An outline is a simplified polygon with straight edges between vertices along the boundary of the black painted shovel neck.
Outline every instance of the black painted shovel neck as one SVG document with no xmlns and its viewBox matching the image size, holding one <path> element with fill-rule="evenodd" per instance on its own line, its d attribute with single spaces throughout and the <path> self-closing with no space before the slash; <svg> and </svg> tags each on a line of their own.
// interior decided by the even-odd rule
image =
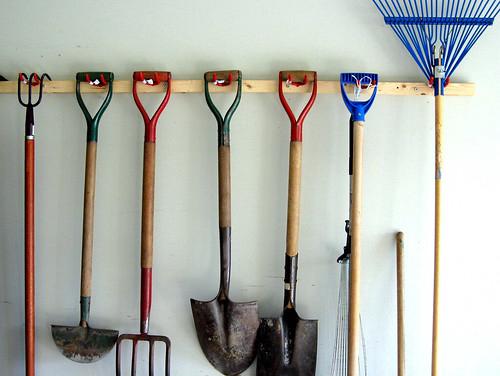
<svg viewBox="0 0 500 376">
<path fill-rule="evenodd" d="M 292 309 L 295 310 L 296 288 L 297 281 L 298 259 L 298 255 L 292 256 L 286 255 L 285 264 L 284 294 L 284 310 Z"/>
<path fill-rule="evenodd" d="M 218 301 L 229 300 L 230 275 L 231 273 L 231 227 L 219 227 L 220 247 L 220 284 L 218 296 Z"/>
</svg>

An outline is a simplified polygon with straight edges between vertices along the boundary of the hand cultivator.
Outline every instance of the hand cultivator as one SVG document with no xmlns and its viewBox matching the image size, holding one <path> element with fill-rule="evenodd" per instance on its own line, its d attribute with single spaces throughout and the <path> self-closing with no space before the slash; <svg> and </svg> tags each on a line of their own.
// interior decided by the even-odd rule
<svg viewBox="0 0 500 376">
<path fill-rule="evenodd" d="M 438 372 L 439 324 L 441 239 L 441 201 L 442 155 L 443 100 L 446 85 L 457 67 L 488 27 L 492 25 L 496 16 L 500 10 L 500 0 L 372 0 L 384 17 L 385 23 L 390 26 L 404 45 L 434 90 L 435 94 L 435 216 L 434 239 L 434 290 L 432 356 L 432 375 L 436 376 Z"/>
<path fill-rule="evenodd" d="M 315 375 L 316 364 L 318 325 L 317 320 L 305 320 L 299 317 L 295 307 L 295 299 L 297 278 L 300 205 L 300 196 L 302 153 L 302 130 L 303 122 L 314 102 L 317 94 L 317 77 L 316 72 L 280 72 L 278 80 L 280 100 L 286 111 L 291 123 L 291 133 L 289 169 L 288 209 L 285 265 L 284 294 L 284 309 L 282 315 L 278 319 L 270 318 L 261 320 L 258 339 L 257 376 L 272 376 L 291 375 L 310 376 Z M 283 90 L 283 84 L 297 86 L 312 84 L 312 95 L 297 120 L 286 100 Z"/>
<path fill-rule="evenodd" d="M 92 73 L 81 72 L 76 75 L 76 97 L 85 117 L 87 125 L 87 136 L 84 195 L 83 226 L 82 254 L 81 271 L 80 318 L 79 326 L 70 326 L 52 325 L 52 336 L 55 343 L 64 356 L 74 361 L 82 363 L 90 363 L 99 360 L 112 349 L 118 337 L 118 331 L 107 329 L 94 329 L 89 326 L 91 296 L 94 211 L 98 130 L 100 119 L 110 103 L 113 92 L 113 73 L 109 72 L 103 73 L 92 72 Z M 82 98 L 80 88 L 82 81 L 94 85 L 107 86 L 108 92 L 100 108 L 94 117 L 91 116 Z"/>
<path fill-rule="evenodd" d="M 134 100 L 144 120 L 145 126 L 144 158 L 143 165 L 142 223 L 141 242 L 141 296 L 140 319 L 140 334 L 123 334 L 119 336 L 116 349 L 116 375 L 121 376 L 121 348 L 123 341 L 128 340 L 132 341 L 132 355 L 131 376 L 136 375 L 137 361 L 137 348 L 139 342 L 147 342 L 149 347 L 149 376 L 153 376 L 155 372 L 155 344 L 160 342 L 165 344 L 165 376 L 170 375 L 170 342 L 169 337 L 149 334 L 150 314 L 152 302 L 153 241 L 154 203 L 155 160 L 156 140 L 156 129 L 157 123 L 170 98 L 171 90 L 171 72 L 133 72 L 133 94 Z M 151 119 L 142 104 L 137 92 L 137 86 L 139 82 L 148 85 L 157 85 L 162 84 L 166 85 L 166 95 Z"/>
<path fill-rule="evenodd" d="M 35 376 L 35 133 L 34 108 L 40 104 L 42 99 L 44 79 L 51 80 L 50 76 L 44 72 L 40 78 L 36 73 L 32 73 L 29 77 L 24 73 L 20 73 L 18 79 L 18 99 L 20 104 L 26 108 L 25 129 L 25 366 L 26 376 Z M 21 84 L 28 84 L 28 101 L 24 102 L 21 95 Z M 39 85 L 39 93 L 38 98 L 34 103 L 32 97 L 32 88 Z"/>
</svg>

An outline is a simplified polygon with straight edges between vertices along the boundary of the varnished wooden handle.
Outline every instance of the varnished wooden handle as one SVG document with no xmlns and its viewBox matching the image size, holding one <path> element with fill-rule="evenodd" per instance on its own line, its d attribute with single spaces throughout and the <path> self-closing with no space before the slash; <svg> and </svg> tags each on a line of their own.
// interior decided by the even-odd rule
<svg viewBox="0 0 500 376">
<path fill-rule="evenodd" d="M 442 138 L 443 116 L 443 106 L 444 96 L 440 95 L 435 96 L 435 220 L 434 243 L 434 285 L 433 308 L 433 325 L 432 348 L 432 376 L 437 376 L 438 372 L 438 357 L 439 335 L 439 321 L 440 299 L 440 257 L 441 235 L 441 189 L 442 167 Z"/>
<path fill-rule="evenodd" d="M 363 140 L 364 122 L 356 120 L 353 124 L 353 165 L 352 188 L 352 198 L 350 226 L 351 226 L 351 246 L 350 269 L 349 310 L 348 335 L 348 376 L 358 376 L 359 372 L 359 366 L 358 362 L 359 352 L 360 324 L 360 278 L 361 256 L 361 240 L 362 186 L 363 150 Z"/>
<path fill-rule="evenodd" d="M 96 167 L 97 141 L 87 141 L 86 156 L 84 193 L 83 227 L 82 244 L 81 282 L 81 296 L 86 297 L 91 297 L 92 265 L 94 222 L 94 209 L 95 187 Z"/>
<path fill-rule="evenodd" d="M 218 167 L 219 189 L 219 226 L 222 228 L 231 226 L 231 189 L 230 166 L 230 146 L 219 146 L 218 151 Z"/>
<path fill-rule="evenodd" d="M 144 142 L 144 149 L 143 176 L 142 218 L 141 245 L 141 266 L 144 268 L 151 268 L 153 261 L 153 229 L 154 195 L 155 167 L 155 142 Z"/>
<path fill-rule="evenodd" d="M 402 232 L 398 232 L 396 237 L 397 243 L 397 322 L 398 344 L 398 376 L 405 376 L 405 339 L 404 302 L 404 235 Z"/>
<path fill-rule="evenodd" d="M 35 252 L 35 223 L 34 219 L 35 199 L 35 143 L 33 139 L 27 139 L 25 143 L 25 358 L 26 376 L 35 376 Z"/>
<path fill-rule="evenodd" d="M 302 153 L 302 142 L 292 141 L 290 144 L 289 169 L 288 203 L 287 222 L 286 254 L 292 257 L 296 256 L 298 253 L 299 231 L 300 219 L 300 201 L 301 179 Z"/>
</svg>

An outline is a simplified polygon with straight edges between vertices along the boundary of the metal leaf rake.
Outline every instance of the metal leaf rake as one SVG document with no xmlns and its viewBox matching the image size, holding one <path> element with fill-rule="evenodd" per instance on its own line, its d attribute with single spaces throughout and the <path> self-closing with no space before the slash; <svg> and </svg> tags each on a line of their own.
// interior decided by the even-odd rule
<svg viewBox="0 0 500 376">
<path fill-rule="evenodd" d="M 408 51 L 429 82 L 429 85 L 434 87 L 435 101 L 435 218 L 434 241 L 434 292 L 433 315 L 432 376 L 437 375 L 438 365 L 439 321 L 439 289 L 441 208 L 442 150 L 443 101 L 445 87 L 461 62 L 489 26 L 491 26 L 500 10 L 500 0 L 372 0 L 384 17 L 385 23 L 391 27 Z"/>
</svg>

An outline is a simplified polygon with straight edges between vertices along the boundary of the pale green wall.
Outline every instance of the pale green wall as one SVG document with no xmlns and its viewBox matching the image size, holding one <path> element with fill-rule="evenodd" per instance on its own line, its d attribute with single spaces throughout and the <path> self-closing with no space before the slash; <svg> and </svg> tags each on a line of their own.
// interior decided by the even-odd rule
<svg viewBox="0 0 500 376">
<path fill-rule="evenodd" d="M 14 79 L 17 71 L 47 71 L 56 79 L 72 79 L 78 70 L 113 70 L 119 79 L 129 79 L 135 69 L 169 69 L 178 78 L 200 78 L 205 70 L 239 68 L 247 78 L 274 78 L 280 68 L 317 69 L 321 79 L 336 79 L 342 70 L 365 70 L 379 72 L 382 80 L 422 80 L 418 70 L 369 0 L 265 1 L 50 1 L 4 2 L 0 16 L 0 73 Z M 498 270 L 499 154 L 500 128 L 496 119 L 498 64 L 498 30 L 489 30 L 456 74 L 455 80 L 477 82 L 477 97 L 446 99 L 443 187 L 443 255 L 441 375 L 465 376 L 499 374 L 498 346 L 500 307 L 498 300 Z M 366 125 L 362 292 L 362 306 L 370 376 L 396 375 L 395 278 L 394 231 L 401 229 L 407 233 L 407 376 L 429 375 L 430 365 L 432 281 L 433 181 L 433 97 L 378 97 Z M 218 258 L 216 164 L 216 124 L 201 95 L 174 95 L 158 127 L 154 296 L 151 333 L 166 334 L 172 339 L 172 375 L 217 375 L 205 359 L 197 343 L 188 298 L 208 299 L 216 295 L 218 280 Z M 85 130 L 84 121 L 73 95 L 47 95 L 37 111 L 37 364 L 38 375 L 111 375 L 114 371 L 114 354 L 89 367 L 69 362 L 58 353 L 50 337 L 49 324 L 77 324 Z M 232 128 L 233 248 L 232 299 L 240 301 L 258 299 L 262 316 L 276 316 L 281 310 L 286 208 L 289 125 L 276 95 L 244 95 Z M 94 286 L 91 325 L 134 333 L 138 327 L 140 205 L 143 125 L 130 95 L 116 95 L 101 122 L 97 168 Z M 320 319 L 317 375 L 329 375 L 335 325 L 339 270 L 335 261 L 344 244 L 343 220 L 347 214 L 347 113 L 339 95 L 320 95 L 305 125 L 298 309 L 303 317 Z M 0 95 L 0 362 L 3 375 L 23 375 L 23 112 L 14 95 Z M 88 99 L 91 107 L 97 98 Z"/>
</svg>

